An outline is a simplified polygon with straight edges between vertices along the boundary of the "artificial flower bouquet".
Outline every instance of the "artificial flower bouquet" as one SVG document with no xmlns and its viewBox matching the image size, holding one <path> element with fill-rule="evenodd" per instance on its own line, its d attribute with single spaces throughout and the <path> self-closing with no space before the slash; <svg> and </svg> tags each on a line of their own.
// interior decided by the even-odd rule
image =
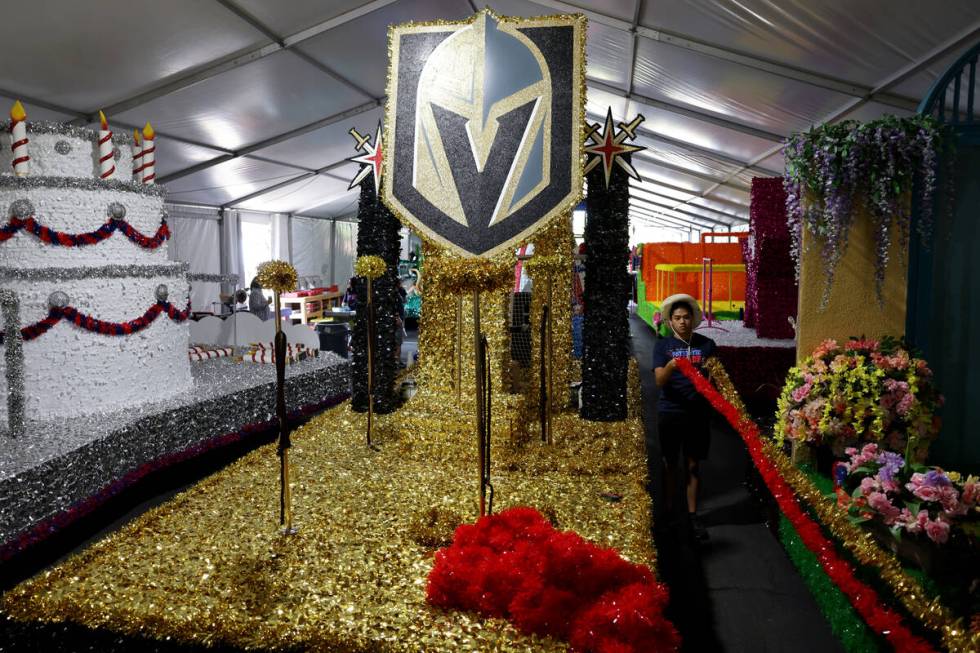
<svg viewBox="0 0 980 653">
<path fill-rule="evenodd" d="M 980 508 L 977 501 L 980 496 L 980 482 L 976 476 L 963 477 L 957 473 L 910 462 L 901 454 L 883 449 L 874 443 L 867 443 L 861 449 L 849 448 L 845 451 L 850 459 L 839 466 L 840 484 L 836 491 L 839 506 L 846 508 L 853 521 L 862 522 L 874 519 L 880 521 L 898 537 L 905 533 L 924 536 L 937 544 L 947 544 L 953 531 L 959 531 L 969 540 L 974 540 L 980 532 Z"/>
<path fill-rule="evenodd" d="M 780 444 L 786 440 L 830 445 L 839 455 L 847 445 L 876 441 L 892 451 L 905 451 L 910 438 L 915 443 L 910 455 L 916 462 L 924 460 L 929 444 L 938 434 L 941 422 L 936 413 L 944 400 L 933 383 L 932 372 L 925 361 L 912 355 L 899 340 L 887 337 L 880 340 L 852 339 L 841 346 L 834 340 L 825 340 L 800 366 L 791 369 L 777 406 L 775 437 Z"/>
</svg>

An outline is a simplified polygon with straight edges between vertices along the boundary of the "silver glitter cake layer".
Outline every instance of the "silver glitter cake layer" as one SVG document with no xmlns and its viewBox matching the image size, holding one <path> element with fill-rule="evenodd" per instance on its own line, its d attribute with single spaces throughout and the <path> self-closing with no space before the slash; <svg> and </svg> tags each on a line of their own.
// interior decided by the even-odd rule
<svg viewBox="0 0 980 653">
<path fill-rule="evenodd" d="M 27 420 L 22 438 L 3 437 L 0 453 L 0 496 L 6 497 L 0 505 L 0 550 L 29 529 L 89 499 L 143 466 L 200 447 L 225 434 L 238 433 L 244 426 L 275 420 L 275 370 L 273 365 L 236 363 L 225 357 L 191 364 L 195 385 L 188 391 L 167 400 L 127 410 L 70 420 Z M 330 352 L 321 352 L 319 356 L 286 367 L 286 408 L 291 411 L 321 404 L 329 399 L 350 396 L 350 362 Z"/>
<path fill-rule="evenodd" d="M 19 314 L 19 301 L 16 293 L 7 289 L 0 289 L 0 308 L 4 337 L 4 348 L 8 418 L 7 430 L 11 437 L 19 437 L 24 434 L 25 418 L 24 410 L 25 402 L 25 390 L 23 345 Z"/>
<path fill-rule="evenodd" d="M 166 190 L 163 186 L 154 184 L 145 184 L 115 179 L 106 180 L 95 178 L 40 176 L 17 177 L 12 175 L 4 174 L 0 176 L 0 187 L 27 190 L 39 188 L 76 189 L 95 191 L 122 191 L 160 197 L 166 197 Z"/>
<path fill-rule="evenodd" d="M 99 138 L 98 131 L 89 128 L 77 126 L 71 124 L 46 121 L 27 121 L 26 126 L 27 133 L 40 134 L 56 134 L 98 142 Z M 133 138 L 125 131 L 117 133 L 114 130 L 112 140 L 114 144 L 129 145 L 133 143 Z M 0 131 L 9 132 L 11 120 L 0 121 Z"/>
<path fill-rule="evenodd" d="M 177 277 L 186 272 L 188 264 L 180 262 L 166 265 L 112 265 L 89 268 L 16 268 L 0 266 L 0 279 L 6 279 L 44 281 L 63 281 L 93 278 L 130 278 L 134 277 L 147 278 L 162 276 L 168 276 Z"/>
</svg>

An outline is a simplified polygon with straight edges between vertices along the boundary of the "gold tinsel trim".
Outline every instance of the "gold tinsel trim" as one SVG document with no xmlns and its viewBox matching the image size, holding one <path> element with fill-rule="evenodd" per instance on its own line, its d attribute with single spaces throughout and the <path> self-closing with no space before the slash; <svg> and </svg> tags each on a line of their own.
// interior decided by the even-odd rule
<svg viewBox="0 0 980 653">
<path fill-rule="evenodd" d="M 553 254 L 549 255 L 535 255 L 524 262 L 524 267 L 532 278 L 536 278 L 540 279 L 544 276 L 550 276 L 565 273 L 571 274 L 571 268 L 568 256 L 561 254 Z"/>
<path fill-rule="evenodd" d="M 261 263 L 257 270 L 257 279 L 259 283 L 263 288 L 267 288 L 279 293 L 289 292 L 295 289 L 297 285 L 297 270 L 288 262 L 277 260 Z"/>
<path fill-rule="evenodd" d="M 438 266 L 428 271 L 429 276 L 437 279 L 439 284 L 452 294 L 457 295 L 498 290 L 513 284 L 514 280 L 513 267 L 510 263 L 484 259 L 466 259 L 446 257 L 440 261 Z"/>
<path fill-rule="evenodd" d="M 971 634 L 937 596 L 927 601 L 927 593 L 917 580 L 904 571 L 898 559 L 891 553 L 878 546 L 871 534 L 849 521 L 847 514 L 826 498 L 807 476 L 791 462 L 775 444 L 763 439 L 763 451 L 791 487 L 797 499 L 806 503 L 838 542 L 851 553 L 861 565 L 877 568 L 879 577 L 885 582 L 907 611 L 922 624 L 939 634 L 945 647 L 952 652 L 980 651 L 980 633 Z M 713 358 L 706 361 L 705 366 L 722 396 L 738 409 L 741 419 L 749 419 L 745 407 L 720 361 Z"/>
<path fill-rule="evenodd" d="M 387 265 L 381 257 L 373 255 L 365 255 L 357 258 L 355 262 L 354 269 L 357 276 L 369 278 L 373 280 L 383 275 L 387 269 Z"/>
<path fill-rule="evenodd" d="M 409 537 L 417 543 L 428 548 L 439 548 L 451 545 L 456 528 L 464 521 L 457 512 L 448 509 L 437 507 L 432 507 L 416 514 L 411 525 L 408 530 Z"/>
</svg>

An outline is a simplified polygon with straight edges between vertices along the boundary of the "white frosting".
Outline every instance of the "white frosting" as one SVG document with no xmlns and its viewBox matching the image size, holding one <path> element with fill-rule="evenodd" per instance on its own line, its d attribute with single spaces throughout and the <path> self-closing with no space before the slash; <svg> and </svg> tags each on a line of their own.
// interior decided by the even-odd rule
<svg viewBox="0 0 980 653">
<path fill-rule="evenodd" d="M 191 387 L 187 322 L 177 323 L 162 312 L 145 330 L 125 336 L 108 336 L 90 332 L 63 320 L 38 338 L 23 343 L 25 376 L 26 412 L 30 420 L 49 417 L 71 417 L 98 412 L 107 412 L 170 397 Z M 81 312 L 106 321 L 123 322 L 140 316 L 157 301 L 155 291 L 159 284 L 168 285 L 170 301 L 180 309 L 185 308 L 189 288 L 183 274 L 178 277 L 130 278 L 96 278 L 68 281 L 5 281 L 5 285 L 19 294 L 21 326 L 35 323 L 48 314 L 48 297 L 55 291 L 64 291 L 69 297 L 69 304 Z M 5 363 L 0 355 L 0 380 L 6 390 Z M 0 402 L 0 423 L 6 423 L 7 402 Z"/>
<path fill-rule="evenodd" d="M 0 215 L 5 223 L 9 219 L 11 204 L 20 199 L 28 199 L 35 208 L 34 217 L 42 225 L 54 230 L 77 234 L 95 231 L 107 221 L 110 203 L 118 202 L 126 208 L 125 220 L 137 230 L 148 237 L 154 236 L 160 226 L 163 213 L 163 197 L 124 191 L 90 190 L 39 187 L 26 190 L 0 187 Z M 120 230 L 99 244 L 76 247 L 53 246 L 45 243 L 31 233 L 22 230 L 8 240 L 0 244 L 0 265 L 21 268 L 78 267 L 97 267 L 112 264 L 133 264 L 146 265 L 167 263 L 167 243 L 153 250 L 143 248 L 132 242 Z"/>
<path fill-rule="evenodd" d="M 99 178 L 98 139 L 52 133 L 32 133 L 28 124 L 28 153 L 30 157 L 29 176 L 55 176 L 85 178 Z M 127 181 L 132 177 L 133 162 L 131 149 L 128 143 L 120 139 L 113 144 L 121 153 L 115 161 L 116 171 L 111 179 Z M 0 173 L 12 174 L 11 134 L 4 132 L 0 134 Z M 65 154 L 58 152 L 55 146 L 62 141 L 67 143 L 69 151 Z"/>
<path fill-rule="evenodd" d="M 65 319 L 36 339 L 23 343 L 25 408 L 29 420 L 70 417 L 94 413 L 109 412 L 167 398 L 189 389 L 192 385 L 188 355 L 188 322 L 176 323 L 162 312 L 147 329 L 126 336 L 110 336 L 89 332 Z M 55 290 L 68 294 L 70 306 L 82 313 L 107 322 L 125 322 L 141 316 L 157 302 L 156 289 L 161 284 L 168 285 L 170 302 L 182 311 L 186 306 L 189 288 L 185 275 L 166 277 L 86 278 L 66 281 L 4 280 L 3 285 L 19 295 L 21 327 L 35 323 L 49 314 L 48 299 Z M 29 200 L 34 207 L 34 219 L 52 230 L 76 234 L 93 232 L 108 221 L 110 203 L 120 203 L 126 208 L 125 221 L 148 238 L 156 235 L 163 215 L 163 197 L 131 191 L 42 186 L 23 188 L 0 186 L 0 225 L 11 217 L 11 205 L 18 200 Z M 48 245 L 29 232 L 21 231 L 0 245 L 0 267 L 39 269 L 100 267 L 108 265 L 160 265 L 168 263 L 167 243 L 153 250 L 141 248 L 119 231 L 98 244 L 76 247 Z M 28 124 L 30 177 L 99 178 L 99 150 L 97 132 L 76 129 L 68 134 L 44 133 L 52 127 L 39 125 L 35 133 Z M 120 152 L 112 180 L 131 181 L 133 156 L 128 140 L 115 135 L 113 144 Z M 12 158 L 10 133 L 0 133 L 0 175 L 10 176 Z M 0 346 L 0 397 L 6 397 L 4 348 Z M 6 424 L 7 401 L 0 401 L 0 424 Z"/>
</svg>

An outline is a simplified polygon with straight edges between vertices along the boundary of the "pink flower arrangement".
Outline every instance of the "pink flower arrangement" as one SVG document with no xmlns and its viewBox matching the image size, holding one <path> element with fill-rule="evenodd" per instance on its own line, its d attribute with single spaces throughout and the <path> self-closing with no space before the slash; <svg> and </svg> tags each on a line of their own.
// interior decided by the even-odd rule
<svg viewBox="0 0 980 653">
<path fill-rule="evenodd" d="M 881 340 L 853 339 L 841 345 L 833 339 L 822 342 L 800 366 L 790 370 L 778 405 L 775 434 L 778 441 L 791 440 L 835 445 L 839 452 L 845 445 L 866 442 L 883 442 L 892 450 L 903 451 L 910 440 L 915 443 L 914 458 L 923 460 L 930 443 L 938 434 L 941 423 L 936 413 L 943 401 L 933 382 L 932 372 L 925 361 L 914 357 L 897 339 L 885 338 Z"/>
<path fill-rule="evenodd" d="M 980 519 L 978 500 L 980 496 L 980 482 L 976 476 L 969 476 L 964 481 L 959 474 L 908 462 L 902 455 L 882 449 L 876 443 L 867 443 L 860 449 L 850 447 L 845 450 L 850 459 L 841 467 L 845 473 L 838 494 L 838 504 L 846 508 L 855 522 L 877 519 L 890 528 L 897 536 L 904 532 L 915 535 L 923 534 L 937 544 L 946 544 L 954 527 L 965 532 L 971 537 L 975 536 Z"/>
</svg>

